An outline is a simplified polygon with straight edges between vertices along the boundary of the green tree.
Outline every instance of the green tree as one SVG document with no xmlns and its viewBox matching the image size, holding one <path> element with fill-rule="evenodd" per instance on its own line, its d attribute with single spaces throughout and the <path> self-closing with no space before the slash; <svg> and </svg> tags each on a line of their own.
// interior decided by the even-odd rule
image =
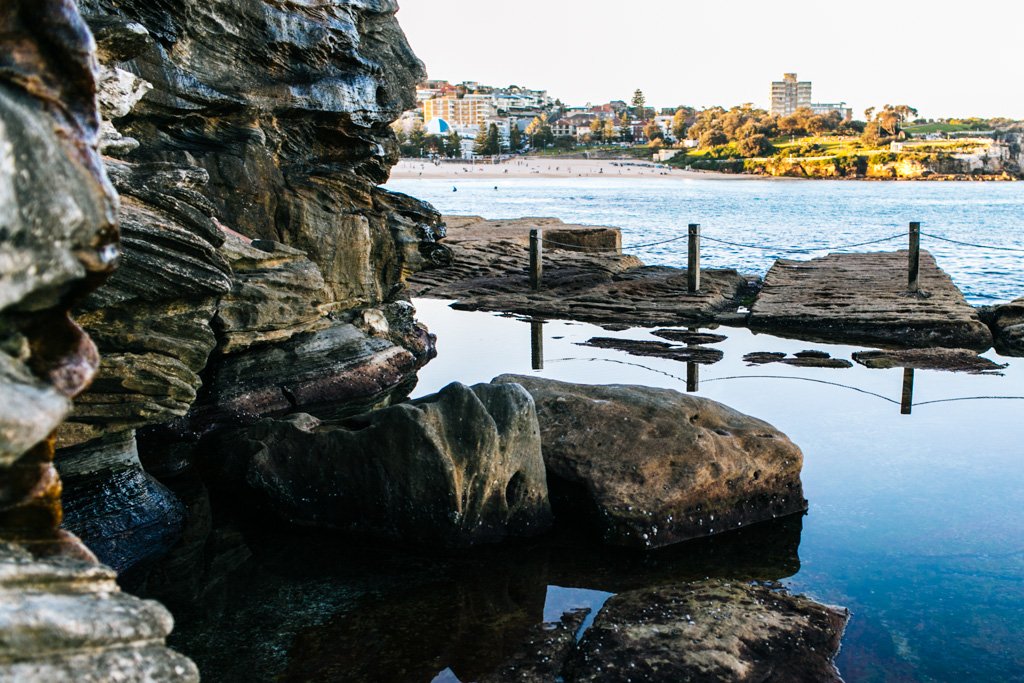
<svg viewBox="0 0 1024 683">
<path fill-rule="evenodd" d="M 461 138 L 457 131 L 456 132 L 453 128 L 446 137 L 444 146 L 446 155 L 451 158 L 456 158 L 461 156 L 462 151 Z"/>
<path fill-rule="evenodd" d="M 550 144 L 555 140 L 546 114 L 543 114 L 533 119 L 526 129 L 526 133 L 529 138 L 533 148 L 541 148 Z"/>
<path fill-rule="evenodd" d="M 485 156 L 493 153 L 490 149 L 490 142 L 488 136 L 488 128 L 481 126 L 479 131 L 474 140 L 474 146 L 473 150 L 475 155 Z"/>
<path fill-rule="evenodd" d="M 681 140 L 687 138 L 687 131 L 692 119 L 694 113 L 693 109 L 686 107 L 681 107 L 674 113 L 671 127 L 672 133 L 677 140 Z"/>
<path fill-rule="evenodd" d="M 425 147 L 426 134 L 422 121 L 416 120 L 413 125 L 408 136 L 408 144 L 414 156 L 422 156 L 424 145 Z"/>
<path fill-rule="evenodd" d="M 740 154 L 746 157 L 752 157 L 767 156 L 773 152 L 774 148 L 766 135 L 758 133 L 740 139 L 737 144 L 737 148 Z"/>
<path fill-rule="evenodd" d="M 590 131 L 589 135 L 591 140 L 597 142 L 601 141 L 603 138 L 603 133 L 604 125 L 600 118 L 594 118 L 591 122 L 589 127 Z"/>
<path fill-rule="evenodd" d="M 637 88 L 634 93 L 631 102 L 631 107 L 636 118 L 640 120 L 646 120 L 646 99 L 644 94 L 641 89 Z"/>
<path fill-rule="evenodd" d="M 510 138 L 510 145 L 511 151 L 516 152 L 521 151 L 523 140 L 522 134 L 517 123 L 513 122 L 511 123 Z"/>
<path fill-rule="evenodd" d="M 644 128 L 644 133 L 648 140 L 661 140 L 664 136 L 663 132 L 656 120 L 653 119 L 648 121 Z"/>
</svg>

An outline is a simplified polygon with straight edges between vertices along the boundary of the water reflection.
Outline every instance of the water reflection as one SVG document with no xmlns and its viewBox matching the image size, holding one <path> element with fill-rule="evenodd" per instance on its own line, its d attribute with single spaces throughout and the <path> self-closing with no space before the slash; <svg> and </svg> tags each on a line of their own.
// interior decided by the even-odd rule
<svg viewBox="0 0 1024 683">
<path fill-rule="evenodd" d="M 440 555 L 424 549 L 363 544 L 334 534 L 282 528 L 266 521 L 247 521 L 243 534 L 250 559 L 217 580 L 213 593 L 188 609 L 177 606 L 173 644 L 198 662 L 206 680 L 362 681 L 378 683 L 430 682 L 447 669 L 448 680 L 473 681 L 491 672 L 516 651 L 533 627 L 577 606 L 599 607 L 608 596 L 618 592 L 711 577 L 754 580 L 781 580 L 798 572 L 801 514 L 644 554 L 586 543 L 573 528 L 558 529 L 547 537 L 527 543 Z M 213 542 L 210 557 L 194 558 L 198 566 L 208 566 L 223 549 Z M 253 663 L 259 661 L 261 673 L 255 675 Z"/>
<path fill-rule="evenodd" d="M 535 370 L 542 370 L 544 366 L 543 335 L 543 331 L 544 321 L 533 320 L 530 322 L 531 334 L 531 367 Z"/>
<path fill-rule="evenodd" d="M 912 412 L 913 402 L 914 368 L 903 368 L 903 378 L 901 404 L 901 414 L 909 416 Z"/>
</svg>

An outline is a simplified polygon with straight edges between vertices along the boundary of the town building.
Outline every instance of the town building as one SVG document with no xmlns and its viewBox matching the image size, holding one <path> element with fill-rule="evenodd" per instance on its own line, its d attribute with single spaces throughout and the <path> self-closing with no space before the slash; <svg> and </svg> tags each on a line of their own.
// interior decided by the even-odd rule
<svg viewBox="0 0 1024 683">
<path fill-rule="evenodd" d="M 464 126 L 480 125 L 489 118 L 497 115 L 497 111 L 494 105 L 492 95 L 480 94 L 469 94 L 461 98 L 451 96 L 439 97 L 426 100 L 422 102 L 424 120 L 428 122 L 433 119 L 440 118 L 457 127 Z"/>
<path fill-rule="evenodd" d="M 848 107 L 846 102 L 840 102 L 838 103 L 812 103 L 811 108 L 814 114 L 819 115 L 826 115 L 834 111 L 839 113 L 845 121 L 851 121 L 853 117 L 853 112 L 852 108 Z"/>
<path fill-rule="evenodd" d="M 771 113 L 782 116 L 791 114 L 802 107 L 810 108 L 812 103 L 812 83 L 808 81 L 797 81 L 797 73 L 785 73 L 782 81 L 774 81 L 771 85 Z"/>
</svg>

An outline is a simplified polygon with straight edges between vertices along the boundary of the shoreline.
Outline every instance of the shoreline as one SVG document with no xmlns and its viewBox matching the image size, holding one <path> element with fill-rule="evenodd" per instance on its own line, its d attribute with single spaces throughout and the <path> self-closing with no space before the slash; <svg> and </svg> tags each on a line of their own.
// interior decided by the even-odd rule
<svg viewBox="0 0 1024 683">
<path fill-rule="evenodd" d="M 649 161 L 633 159 L 591 159 L 524 157 L 513 157 L 497 163 L 485 161 L 444 161 L 436 164 L 426 159 L 403 158 L 391 169 L 390 180 L 455 180 L 480 179 L 484 180 L 505 179 L 567 179 L 600 178 L 659 180 L 712 180 L 735 181 L 763 180 L 785 182 L 826 180 L 858 182 L 1016 182 L 1018 178 L 985 176 L 971 177 L 955 177 L 944 175 L 916 178 L 786 176 L 751 173 L 733 173 L 705 170 L 681 169 Z"/>
<path fill-rule="evenodd" d="M 402 158 L 391 170 L 390 179 L 442 179 L 446 180 L 467 179 L 490 179 L 527 178 L 552 179 L 590 178 L 636 178 L 652 180 L 681 180 L 710 179 L 736 181 L 767 179 L 784 181 L 801 180 L 797 178 L 776 178 L 752 175 L 724 173 L 713 171 L 683 170 L 648 161 L 628 159 L 617 160 L 522 157 L 515 157 L 498 163 L 447 161 L 436 164 L 428 160 Z"/>
</svg>

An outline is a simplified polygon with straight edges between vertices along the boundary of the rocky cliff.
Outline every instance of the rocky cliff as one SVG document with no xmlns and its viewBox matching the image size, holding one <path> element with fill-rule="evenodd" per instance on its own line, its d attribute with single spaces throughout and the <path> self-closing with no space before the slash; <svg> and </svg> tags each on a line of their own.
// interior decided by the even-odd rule
<svg viewBox="0 0 1024 683">
<path fill-rule="evenodd" d="M 433 337 L 418 323 L 403 292 L 405 275 L 449 260 L 441 218 L 429 205 L 379 188 L 398 154 L 390 122 L 412 103 L 412 86 L 424 73 L 394 19 L 397 4 L 389 0 L 132 2 L 113 0 L 12 0 L 0 12 L 0 379 L 0 530 L 10 545 L 1 559 L 0 617 L 12 634 L 51 629 L 57 648 L 0 652 L 0 664 L 20 676 L 61 678 L 87 669 L 63 660 L 59 648 L 77 648 L 111 672 L 119 656 L 164 667 L 147 673 L 154 680 L 195 676 L 190 662 L 174 656 L 153 659 L 171 625 L 165 611 L 117 595 L 109 571 L 94 571 L 96 556 L 120 572 L 134 571 L 169 551 L 190 523 L 186 507 L 142 465 L 163 477 L 188 470 L 200 436 L 298 408 L 313 414 L 354 414 L 404 396 L 415 382 L 415 371 L 433 355 Z M 117 639 L 89 633 L 72 643 L 76 619 L 88 620 L 90 605 L 109 599 L 130 615 Z M 70 591 L 71 620 L 43 624 L 26 605 L 46 611 Z M 35 570 L 27 550 L 58 563 Z"/>
<path fill-rule="evenodd" d="M 390 123 L 412 103 L 413 85 L 424 73 L 397 24 L 393 1 L 256 2 L 251 0 L 191 0 L 169 3 L 129 0 L 81 0 L 81 10 L 96 36 L 100 64 L 99 103 L 106 120 L 99 134 L 107 173 L 120 195 L 123 263 L 105 287 L 75 303 L 79 321 L 95 340 L 104 359 L 97 379 L 58 434 L 58 464 L 66 480 L 67 527 L 79 534 L 121 572 L 166 552 L 182 533 L 182 507 L 143 467 L 171 475 L 191 466 L 190 448 L 207 432 L 300 408 L 315 415 L 357 413 L 404 395 L 415 381 L 415 371 L 433 355 L 433 339 L 416 321 L 403 293 L 405 274 L 444 263 L 449 252 L 436 241 L 445 234 L 439 215 L 427 204 L 380 189 L 398 155 Z M 181 446 L 168 450 L 168 438 Z"/>
</svg>

